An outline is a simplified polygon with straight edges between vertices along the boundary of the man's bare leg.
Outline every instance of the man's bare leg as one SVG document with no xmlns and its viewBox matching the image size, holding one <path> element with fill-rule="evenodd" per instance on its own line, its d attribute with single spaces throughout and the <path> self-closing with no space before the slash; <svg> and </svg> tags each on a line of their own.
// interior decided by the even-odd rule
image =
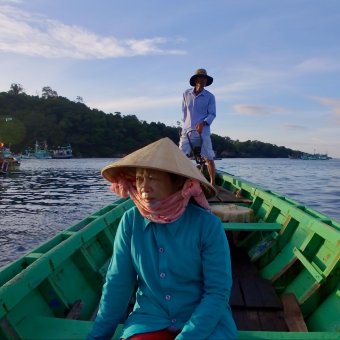
<svg viewBox="0 0 340 340">
<path fill-rule="evenodd" d="M 219 190 L 218 187 L 215 182 L 215 167 L 214 160 L 210 160 L 205 158 L 205 161 L 206 159 L 209 174 L 211 183 L 214 187 L 218 194 Z"/>
</svg>

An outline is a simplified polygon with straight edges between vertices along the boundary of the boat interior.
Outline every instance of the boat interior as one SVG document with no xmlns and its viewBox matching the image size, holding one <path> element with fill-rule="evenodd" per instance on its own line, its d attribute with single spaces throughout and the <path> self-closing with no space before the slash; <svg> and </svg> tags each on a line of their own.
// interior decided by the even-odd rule
<svg viewBox="0 0 340 340">
<path fill-rule="evenodd" d="M 226 173 L 217 172 L 217 183 L 220 187 L 219 195 L 209 201 L 213 210 L 225 209 L 226 214 L 217 214 L 220 218 L 230 245 L 233 281 L 230 303 L 239 332 L 239 339 L 340 339 L 340 271 L 339 267 L 340 253 L 340 224 L 313 210 L 283 196 Z M 113 249 L 114 239 L 119 222 L 124 212 L 135 204 L 129 199 L 120 199 L 93 214 L 52 238 L 29 253 L 1 270 L 0 275 L 0 339 L 84 339 L 91 329 L 97 313 L 103 285 Z M 123 319 L 122 324 L 131 311 L 135 302 L 135 294 L 133 294 Z M 115 332 L 113 339 L 119 339 L 122 323 Z"/>
<path fill-rule="evenodd" d="M 294 314 L 295 323 L 289 323 L 289 312 L 287 304 L 283 305 L 270 281 L 263 278 L 248 254 L 246 247 L 242 246 L 242 241 L 254 231 L 261 232 L 261 223 L 257 223 L 254 218 L 255 226 L 248 220 L 245 227 L 250 230 L 237 230 L 240 222 L 230 222 L 230 216 L 218 214 L 222 222 L 228 224 L 225 228 L 226 235 L 228 239 L 231 255 L 233 284 L 229 303 L 232 309 L 233 317 L 238 330 L 243 331 L 260 331 L 289 332 L 289 328 L 286 322 L 291 326 L 291 331 L 307 331 L 299 306 L 294 295 L 290 296 L 290 303 L 295 305 Z M 220 208 L 225 206 L 228 208 L 233 207 L 232 211 L 241 214 L 240 207 L 247 207 L 250 211 L 253 201 L 245 197 L 241 196 L 237 189 L 232 192 L 220 186 L 218 194 L 210 200 L 213 209 L 217 204 Z M 268 230 L 268 223 L 265 223 L 263 231 L 279 231 L 281 228 L 281 224 L 273 225 Z M 286 310 L 284 315 L 284 305 Z"/>
</svg>

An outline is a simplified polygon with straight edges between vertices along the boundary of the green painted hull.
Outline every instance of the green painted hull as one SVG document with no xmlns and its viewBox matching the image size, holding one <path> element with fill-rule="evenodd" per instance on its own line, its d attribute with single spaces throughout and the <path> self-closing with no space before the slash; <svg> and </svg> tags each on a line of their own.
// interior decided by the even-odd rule
<svg viewBox="0 0 340 340">
<path fill-rule="evenodd" d="M 28 254 L 2 269 L 0 273 L 0 339 L 83 339 L 92 328 L 91 318 L 98 304 L 113 248 L 113 242 L 120 219 L 124 213 L 134 205 L 131 200 L 121 199 L 91 215 L 43 244 Z M 340 271 L 339 267 L 340 253 L 340 224 L 315 211 L 276 193 L 262 189 L 254 184 L 220 171 L 217 175 L 217 184 L 231 191 L 235 189 L 241 190 L 242 196 L 250 199 L 258 222 L 272 223 L 278 235 L 274 242 L 263 251 L 255 263 L 264 278 L 271 280 L 278 295 L 290 292 L 294 293 L 300 305 L 309 333 L 257 332 L 239 332 L 239 339 L 340 339 Z M 255 229 L 241 242 L 249 250 L 260 241 L 269 231 L 265 228 L 261 230 Z M 67 314 L 78 299 L 85 303 L 78 320 L 65 319 Z M 113 336 L 118 340 L 121 325 Z M 238 225 L 233 225 L 226 228 L 238 230 Z"/>
</svg>

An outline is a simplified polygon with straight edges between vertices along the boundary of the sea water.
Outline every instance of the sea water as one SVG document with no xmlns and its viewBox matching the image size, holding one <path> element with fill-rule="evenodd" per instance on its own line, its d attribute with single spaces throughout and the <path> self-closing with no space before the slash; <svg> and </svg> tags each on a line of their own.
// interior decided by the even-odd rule
<svg viewBox="0 0 340 340">
<path fill-rule="evenodd" d="M 106 159 L 34 160 L 21 160 L 20 174 L 0 178 L 0 268 L 29 252 L 61 231 L 67 228 L 103 207 L 117 200 L 118 196 L 109 190 L 110 184 L 100 176 L 100 170 L 117 159 Z M 224 159 L 215 162 L 217 168 L 293 199 L 340 222 L 340 160 L 316 161 L 310 161 L 283 159 Z"/>
</svg>

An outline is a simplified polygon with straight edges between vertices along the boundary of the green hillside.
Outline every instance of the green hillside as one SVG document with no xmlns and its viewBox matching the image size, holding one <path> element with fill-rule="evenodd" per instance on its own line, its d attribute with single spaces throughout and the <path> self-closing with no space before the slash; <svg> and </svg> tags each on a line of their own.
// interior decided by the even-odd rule
<svg viewBox="0 0 340 340">
<path fill-rule="evenodd" d="M 91 109 L 81 102 L 74 102 L 64 97 L 57 96 L 56 92 L 42 97 L 32 96 L 12 91 L 0 93 L 0 124 L 1 140 L 7 145 L 11 142 L 11 151 L 18 152 L 34 146 L 36 139 L 40 142 L 46 140 L 50 148 L 64 145 L 69 141 L 76 157 L 109 157 L 125 155 L 163 137 L 168 137 L 178 145 L 179 139 L 179 128 L 174 126 L 167 126 L 160 122 L 150 122 L 141 121 L 134 115 L 123 115 L 119 113 L 105 113 L 96 109 Z M 297 152 L 287 148 L 257 141 L 250 141 L 242 142 L 212 134 L 213 147 L 217 152 L 217 156 L 228 157 L 286 157 L 290 154 Z M 7 117 L 12 117 L 12 121 L 6 121 Z"/>
</svg>

